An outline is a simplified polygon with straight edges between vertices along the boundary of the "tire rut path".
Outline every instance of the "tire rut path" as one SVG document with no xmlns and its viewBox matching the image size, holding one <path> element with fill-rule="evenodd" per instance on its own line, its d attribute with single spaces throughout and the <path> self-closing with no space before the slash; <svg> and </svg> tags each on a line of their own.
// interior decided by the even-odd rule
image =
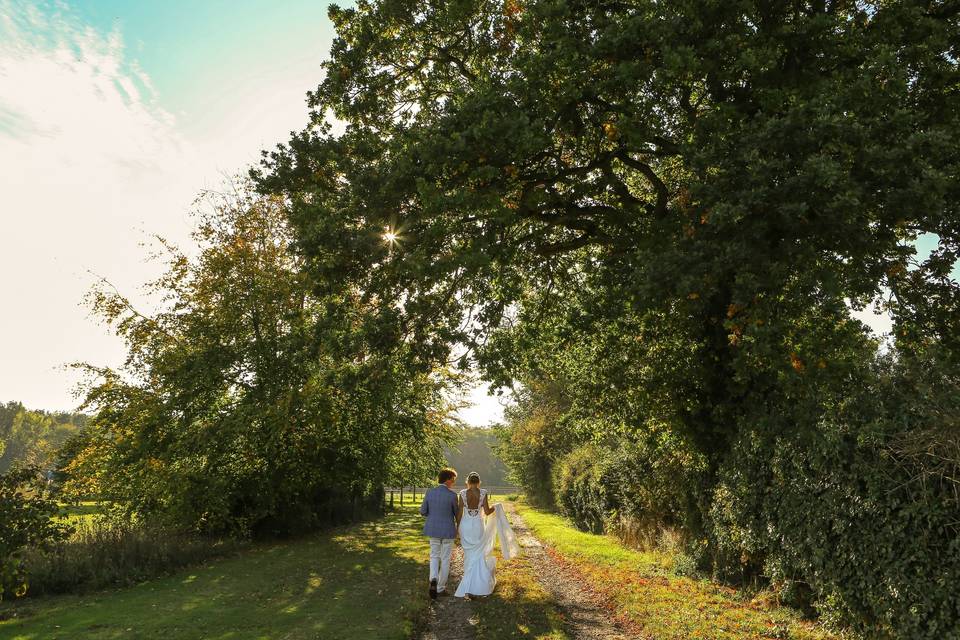
<svg viewBox="0 0 960 640">
<path fill-rule="evenodd" d="M 532 568 L 534 577 L 549 595 L 563 617 L 564 631 L 571 640 L 633 640 L 640 637 L 629 633 L 614 621 L 600 599 L 588 589 L 579 575 L 552 556 L 542 542 L 533 535 L 513 503 L 504 501 L 504 506 L 519 543 Z M 476 640 L 479 620 L 473 601 L 452 596 L 463 574 L 463 552 L 457 545 L 451 557 L 451 571 L 447 586 L 448 595 L 439 597 L 432 604 L 427 617 L 426 628 L 419 640 Z"/>
<path fill-rule="evenodd" d="M 504 506 L 520 544 L 532 567 L 537 581 L 551 596 L 553 601 L 562 612 L 564 623 L 564 630 L 572 640 L 631 640 L 640 637 L 629 633 L 613 620 L 610 613 L 603 605 L 599 597 L 590 592 L 579 575 L 553 558 L 541 541 L 534 536 L 513 504 L 505 502 Z"/>
<path fill-rule="evenodd" d="M 452 553 L 450 573 L 446 587 L 447 595 L 440 595 L 431 605 L 426 624 L 426 629 L 421 636 L 421 640 L 474 640 L 477 636 L 477 625 L 479 621 L 472 600 L 458 598 L 453 595 L 462 577 L 463 567 L 463 554 L 460 546 L 455 546 Z M 424 590 L 428 585 L 424 584 Z"/>
</svg>

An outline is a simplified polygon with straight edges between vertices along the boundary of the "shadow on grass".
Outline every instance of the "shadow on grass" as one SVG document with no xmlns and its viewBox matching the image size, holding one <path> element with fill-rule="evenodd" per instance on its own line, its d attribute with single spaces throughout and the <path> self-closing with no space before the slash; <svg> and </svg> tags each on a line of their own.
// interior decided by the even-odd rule
<svg viewBox="0 0 960 640">
<path fill-rule="evenodd" d="M 413 509 L 405 509 L 383 519 L 336 529 L 303 539 L 256 548 L 236 557 L 210 562 L 165 578 L 145 582 L 132 588 L 81 596 L 38 598 L 25 606 L 0 608 L 0 638 L 29 640 L 52 638 L 159 638 L 170 640 L 193 638 L 227 639 L 264 638 L 407 638 L 428 604 L 427 596 L 417 588 L 426 556 L 425 543 L 419 532 L 420 520 Z"/>
</svg>

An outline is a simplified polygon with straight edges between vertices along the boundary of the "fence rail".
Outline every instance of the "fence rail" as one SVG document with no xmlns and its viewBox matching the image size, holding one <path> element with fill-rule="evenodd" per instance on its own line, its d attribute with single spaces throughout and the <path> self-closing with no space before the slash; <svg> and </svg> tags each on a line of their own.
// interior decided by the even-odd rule
<svg viewBox="0 0 960 640">
<path fill-rule="evenodd" d="M 385 487 L 385 501 L 389 506 L 408 504 L 419 503 L 426 491 L 434 487 Z M 512 486 L 489 486 L 483 485 L 483 487 L 492 496 L 504 496 L 519 493 L 520 488 Z M 456 486 L 457 490 L 464 487 Z"/>
</svg>

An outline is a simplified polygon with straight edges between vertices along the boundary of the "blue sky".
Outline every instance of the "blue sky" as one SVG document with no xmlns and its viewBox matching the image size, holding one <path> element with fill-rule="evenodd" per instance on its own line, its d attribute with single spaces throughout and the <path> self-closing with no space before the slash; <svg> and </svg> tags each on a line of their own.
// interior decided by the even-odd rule
<svg viewBox="0 0 960 640">
<path fill-rule="evenodd" d="M 159 274 L 160 266 L 145 259 L 154 233 L 189 248 L 192 202 L 201 189 L 221 187 L 225 179 L 257 160 L 260 150 L 287 139 L 289 132 L 306 126 L 305 93 L 321 81 L 321 65 L 334 36 L 323 4 L 302 0 L 272 3 L 227 1 L 0 0 L 0 190 L 5 196 L 0 212 L 6 241 L 0 255 L 0 296 L 15 301 L 19 311 L 0 314 L 0 401 L 19 400 L 35 408 L 61 409 L 75 406 L 75 376 L 62 365 L 77 361 L 116 366 L 123 361 L 123 345 L 89 317 L 82 298 L 97 278 L 106 278 L 146 309 L 151 301 L 141 293 L 141 285 Z"/>
<path fill-rule="evenodd" d="M 117 31 L 123 35 L 129 57 L 135 60 L 151 79 L 164 106 L 180 118 L 184 131 L 190 131 L 197 120 L 204 123 L 207 109 L 218 106 L 217 89 L 229 92 L 239 84 L 251 81 L 271 84 L 271 76 L 279 71 L 316 69 L 314 84 L 320 81 L 320 63 L 327 53 L 334 35 L 326 16 L 328 3 L 305 0 L 285 0 L 278 2 L 263 0 L 156 0 L 152 1 L 108 0 L 75 0 L 70 6 L 82 20 L 102 33 Z"/>
</svg>

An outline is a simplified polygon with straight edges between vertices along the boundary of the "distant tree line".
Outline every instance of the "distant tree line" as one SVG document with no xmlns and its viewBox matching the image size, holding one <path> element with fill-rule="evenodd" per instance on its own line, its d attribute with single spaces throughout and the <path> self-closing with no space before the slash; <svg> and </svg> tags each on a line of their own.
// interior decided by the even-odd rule
<svg viewBox="0 0 960 640">
<path fill-rule="evenodd" d="M 495 487 L 511 486 L 515 483 L 507 480 L 507 468 L 503 461 L 497 456 L 496 451 L 499 444 L 499 438 L 493 430 L 488 428 L 467 427 L 462 430 L 461 440 L 445 448 L 444 454 L 447 464 L 456 469 L 460 476 L 459 481 L 463 481 L 468 473 L 475 471 L 479 474 L 484 485 Z"/>
<path fill-rule="evenodd" d="M 0 474 L 17 467 L 36 467 L 44 471 L 51 471 L 58 465 L 58 455 L 61 448 L 71 438 L 78 435 L 89 419 L 85 414 L 72 412 L 54 412 L 27 409 L 21 402 L 11 401 L 0 405 Z"/>
</svg>

